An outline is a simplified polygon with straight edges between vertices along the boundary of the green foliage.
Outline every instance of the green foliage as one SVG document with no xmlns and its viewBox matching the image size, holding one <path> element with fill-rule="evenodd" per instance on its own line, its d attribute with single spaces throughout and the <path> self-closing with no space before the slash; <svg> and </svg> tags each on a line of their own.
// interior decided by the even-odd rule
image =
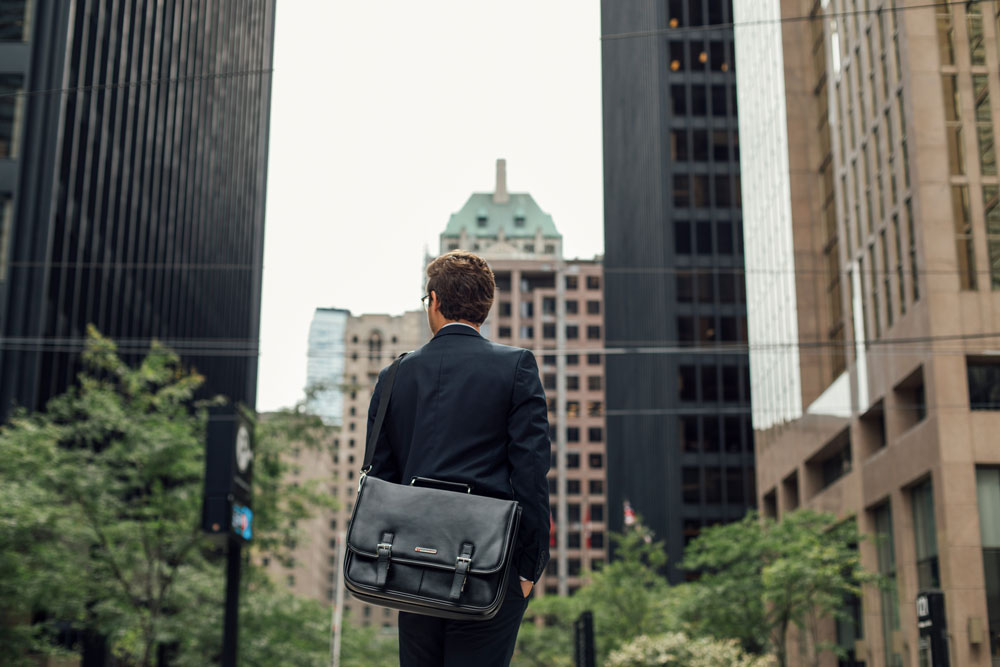
<svg viewBox="0 0 1000 667">
<path fill-rule="evenodd" d="M 821 651 L 833 649 L 816 641 L 818 620 L 824 617 L 845 618 L 845 600 L 860 594 L 860 585 L 876 578 L 861 567 L 857 545 L 861 538 L 854 521 L 839 521 L 835 516 L 803 509 L 785 515 L 780 522 L 750 514 L 741 521 L 707 529 L 687 549 L 682 567 L 702 574 L 686 600 L 683 615 L 697 633 L 738 639 L 751 652 L 772 652 L 783 667 L 787 660 L 785 641 L 789 627 L 795 626 L 811 637 L 811 661 L 816 662 Z"/>
<path fill-rule="evenodd" d="M 623 535 L 612 535 L 618 558 L 590 575 L 590 582 L 570 597 L 545 596 L 530 603 L 519 634 L 514 664 L 543 666 L 572 665 L 573 623 L 587 609 L 593 613 L 596 652 L 601 660 L 623 643 L 644 634 L 657 634 L 679 629 L 678 604 L 685 591 L 683 587 L 671 588 L 660 573 L 666 563 L 666 555 L 662 543 L 652 541 L 652 533 L 639 524 Z"/>
<path fill-rule="evenodd" d="M 204 379 L 183 367 L 177 355 L 155 342 L 139 366 L 132 369 L 118 357 L 114 344 L 91 329 L 79 383 L 35 414 L 16 413 L 0 430 L 0 584 L 4 615 L 11 622 L 0 623 L 0 643 L 8 655 L 53 651 L 45 623 L 26 624 L 33 616 L 73 623 L 74 628 L 102 633 L 123 664 L 150 665 L 158 643 L 178 645 L 178 664 L 204 664 L 220 645 L 224 575 L 220 550 L 200 533 L 206 411 L 193 397 Z M 317 486 L 294 486 L 286 482 L 289 465 L 279 456 L 292 440 L 309 448 L 326 447 L 319 422 L 298 408 L 280 413 L 255 430 L 255 547 L 281 560 L 299 537 L 295 524 L 332 500 Z M 245 590 L 242 596 L 241 665 L 318 664 L 328 655 L 328 624 L 321 606 L 278 590 L 248 563 L 244 571 Z"/>
<path fill-rule="evenodd" d="M 750 655 L 744 652 L 736 640 L 722 640 L 706 637 L 692 638 L 682 633 L 668 633 L 652 637 L 645 635 L 636 638 L 612 653 L 607 661 L 603 663 L 606 667 L 768 667 L 774 663 L 768 658 Z"/>
</svg>

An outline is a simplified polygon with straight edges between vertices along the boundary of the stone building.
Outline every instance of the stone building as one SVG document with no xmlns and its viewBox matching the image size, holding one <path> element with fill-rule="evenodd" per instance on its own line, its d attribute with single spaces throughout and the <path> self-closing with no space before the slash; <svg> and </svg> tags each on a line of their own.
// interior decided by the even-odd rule
<svg viewBox="0 0 1000 667">
<path fill-rule="evenodd" d="M 888 590 L 866 589 L 859 600 L 847 601 L 854 623 L 828 623 L 824 634 L 848 651 L 847 663 L 886 666 L 946 664 L 974 667 L 1000 664 L 1000 416 L 1000 189 L 994 143 L 1000 111 L 998 17 L 995 4 L 975 2 L 922 7 L 886 0 L 859 3 L 852 0 L 742 0 L 734 5 L 736 30 L 752 398 L 759 503 L 764 513 L 777 518 L 801 506 L 834 512 L 873 537 L 860 545 L 863 564 L 887 577 Z M 947 638 L 932 639 L 918 627 L 918 595 L 943 593 Z M 809 21 L 779 22 L 792 17 L 809 17 Z"/>
</svg>

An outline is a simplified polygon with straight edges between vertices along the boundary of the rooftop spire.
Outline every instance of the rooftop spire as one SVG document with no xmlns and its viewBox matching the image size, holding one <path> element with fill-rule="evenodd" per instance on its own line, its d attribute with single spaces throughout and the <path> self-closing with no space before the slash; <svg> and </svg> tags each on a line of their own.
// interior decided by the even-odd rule
<svg viewBox="0 0 1000 667">
<path fill-rule="evenodd" d="M 493 203 L 500 204 L 508 203 L 510 199 L 509 193 L 507 189 L 506 174 L 506 162 L 504 158 L 499 158 L 496 164 L 496 184 L 495 191 L 493 195 Z"/>
</svg>

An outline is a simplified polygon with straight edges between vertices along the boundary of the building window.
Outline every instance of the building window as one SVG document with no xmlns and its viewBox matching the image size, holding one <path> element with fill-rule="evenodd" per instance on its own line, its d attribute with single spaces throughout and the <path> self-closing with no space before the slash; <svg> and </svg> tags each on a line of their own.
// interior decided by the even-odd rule
<svg viewBox="0 0 1000 667">
<path fill-rule="evenodd" d="M 705 503 L 711 505 L 722 504 L 722 473 L 720 469 L 713 467 L 706 467 L 704 471 L 705 475 Z"/>
<path fill-rule="evenodd" d="M 498 308 L 498 313 L 500 317 L 507 317 L 511 316 L 512 312 L 512 306 L 511 302 L 507 301 L 500 301 Z"/>
<path fill-rule="evenodd" d="M 580 457 L 579 453 L 574 452 L 566 453 L 567 469 L 578 469 L 580 466 Z"/>
<path fill-rule="evenodd" d="M 542 310 L 543 314 L 552 315 L 556 314 L 556 299 L 553 297 L 543 297 L 542 302 Z"/>
<path fill-rule="evenodd" d="M 578 375 L 566 375 L 566 386 L 567 390 L 575 391 L 579 390 L 580 384 Z"/>
<path fill-rule="evenodd" d="M 511 327 L 507 326 L 499 326 L 498 329 L 498 338 L 511 338 Z"/>
<path fill-rule="evenodd" d="M 603 455 L 599 453 L 591 453 L 588 458 L 588 464 L 590 469 L 603 469 Z"/>
<path fill-rule="evenodd" d="M 597 276 L 587 276 L 586 283 L 587 289 L 594 290 L 600 289 L 600 278 Z"/>
<path fill-rule="evenodd" d="M 576 495 L 580 494 L 581 487 L 579 480 L 567 480 L 566 485 L 566 490 L 567 494 L 572 494 Z"/>
<path fill-rule="evenodd" d="M 601 313 L 601 302 L 597 300 L 587 300 L 587 314 L 597 315 Z"/>
<path fill-rule="evenodd" d="M 603 401 L 589 401 L 588 404 L 587 415 L 593 417 L 599 417 L 603 416 Z"/>
<path fill-rule="evenodd" d="M 997 175 L 997 168 L 989 94 L 988 76 L 984 74 L 972 74 L 972 81 L 974 100 L 974 109 L 976 125 L 976 134 L 979 151 L 981 175 Z"/>
<path fill-rule="evenodd" d="M 294 587 L 295 583 L 296 580 L 294 575 L 287 575 L 286 581 L 289 588 Z"/>
<path fill-rule="evenodd" d="M 600 391 L 602 388 L 602 377 L 598 375 L 596 376 L 588 376 L 588 390 L 595 391 Z"/>
<path fill-rule="evenodd" d="M 543 374 L 543 385 L 544 389 L 549 390 L 556 390 L 556 378 L 555 374 Z"/>
<path fill-rule="evenodd" d="M 947 143 L 947 151 L 951 175 L 965 175 L 965 169 L 962 138 L 961 106 L 958 93 L 957 76 L 953 74 L 946 74 L 942 76 L 943 95 L 945 106 L 945 123 Z"/>
<path fill-rule="evenodd" d="M 698 468 L 694 467 L 684 467 L 682 470 L 682 499 L 685 504 L 700 504 L 700 472 Z"/>
<path fill-rule="evenodd" d="M 940 588 L 940 581 L 932 483 L 928 480 L 912 488 L 910 493 L 913 513 L 913 520 L 917 567 L 918 590 L 935 589 Z"/>
<path fill-rule="evenodd" d="M 966 358 L 970 410 L 1000 410 L 1000 361 L 993 358 L 978 359 L 974 358 Z"/>
<path fill-rule="evenodd" d="M 566 357 L 566 366 L 574 366 L 579 365 L 579 355 L 575 354 L 567 354 Z"/>
<path fill-rule="evenodd" d="M 581 537 L 579 532 L 574 531 L 567 534 L 567 548 L 572 549 L 577 549 L 581 547 Z"/>
<path fill-rule="evenodd" d="M 595 531 L 590 534 L 588 546 L 593 549 L 604 549 L 604 533 L 601 531 Z M 598 560 L 594 560 L 592 563 L 592 569 L 596 570 L 599 569 Z"/>
<path fill-rule="evenodd" d="M 601 354 L 587 354 L 587 361 L 588 365 L 600 365 L 601 361 Z"/>
<path fill-rule="evenodd" d="M 599 340 L 601 337 L 601 329 L 600 325 L 587 325 L 587 340 Z"/>
<path fill-rule="evenodd" d="M 548 339 L 554 339 L 556 336 L 556 329 L 555 324 L 551 323 L 544 323 L 543 326 L 543 338 Z"/>
<path fill-rule="evenodd" d="M 673 186 L 673 194 L 674 206 L 677 208 L 688 208 L 690 205 L 690 178 L 686 175 L 674 175 Z"/>
<path fill-rule="evenodd" d="M 0 78 L 0 158 L 18 158 L 17 151 L 21 130 L 21 118 L 23 106 L 23 98 L 20 94 L 23 87 L 23 76 L 14 74 L 2 74 Z"/>
<path fill-rule="evenodd" d="M 680 446 L 682 452 L 696 453 L 699 449 L 698 417 L 694 416 L 680 416 L 678 419 Z"/>
<path fill-rule="evenodd" d="M 589 516 L 590 520 L 596 522 L 600 522 L 604 521 L 604 505 L 600 503 L 594 503 L 590 505 Z"/>
<path fill-rule="evenodd" d="M 522 325 L 520 328 L 520 338 L 523 339 L 529 339 L 529 340 L 534 338 L 534 327 L 530 325 Z"/>
<path fill-rule="evenodd" d="M 875 547 L 877 552 L 878 570 L 886 585 L 880 587 L 881 605 L 881 621 L 886 665 L 892 667 L 902 667 L 902 656 L 893 651 L 893 633 L 900 629 L 898 594 L 896 586 L 896 562 L 894 550 L 894 537 L 890 502 L 886 502 L 873 510 L 873 516 L 876 539 Z"/>
<path fill-rule="evenodd" d="M 588 484 L 588 490 L 591 495 L 599 495 L 604 493 L 603 480 L 590 480 Z"/>
<path fill-rule="evenodd" d="M 742 505 L 746 504 L 744 483 L 743 476 L 743 468 L 730 466 L 725 469 L 726 499 L 726 503 L 730 505 Z"/>
<path fill-rule="evenodd" d="M 689 221 L 685 220 L 679 220 L 674 222 L 674 250 L 676 254 L 685 255 L 692 253 L 692 247 L 691 226 Z"/>
<path fill-rule="evenodd" d="M 580 442 L 580 429 L 577 427 L 567 427 L 566 432 L 567 442 Z"/>
<path fill-rule="evenodd" d="M 578 276 L 565 276 L 565 286 L 567 290 L 574 290 L 578 288 Z"/>
<path fill-rule="evenodd" d="M 678 391 L 680 399 L 686 401 L 692 401 L 697 400 L 696 371 L 696 367 L 689 365 L 681 365 L 678 369 Z"/>
<path fill-rule="evenodd" d="M 594 443 L 598 443 L 603 441 L 603 429 L 600 427 L 588 427 L 588 441 Z"/>
<path fill-rule="evenodd" d="M 982 185 L 986 227 L 987 245 L 990 269 L 991 289 L 1000 291 L 1000 187 L 993 185 Z M 0 239 L 0 252 L 2 252 L 2 239 Z M 0 272 L 0 280 L 2 280 L 2 272 Z"/>
<path fill-rule="evenodd" d="M 990 652 L 995 662 L 1000 653 L 1000 468 L 977 468 L 977 493 L 984 564 L 989 632 L 991 645 Z"/>
<path fill-rule="evenodd" d="M 381 357 L 382 343 L 381 334 L 378 332 L 371 332 L 368 343 L 369 353 L 368 357 L 370 361 L 378 361 Z"/>
<path fill-rule="evenodd" d="M 570 340 L 577 339 L 579 338 L 579 329 L 578 325 L 566 325 L 566 338 Z"/>
<path fill-rule="evenodd" d="M 523 250 L 527 253 L 534 253 L 535 251 L 535 247 L 533 243 L 525 243 L 523 247 Z"/>
<path fill-rule="evenodd" d="M 565 304 L 566 308 L 566 313 L 573 315 L 578 314 L 579 310 L 579 302 L 576 300 L 566 300 Z"/>
</svg>

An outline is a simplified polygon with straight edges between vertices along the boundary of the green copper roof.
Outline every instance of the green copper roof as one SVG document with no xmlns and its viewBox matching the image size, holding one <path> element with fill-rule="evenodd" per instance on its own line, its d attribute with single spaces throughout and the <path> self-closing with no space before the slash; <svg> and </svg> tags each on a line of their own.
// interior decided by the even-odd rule
<svg viewBox="0 0 1000 667">
<path fill-rule="evenodd" d="M 492 193 L 474 193 L 460 211 L 451 215 L 449 223 L 441 236 L 458 237 L 464 227 L 470 237 L 496 237 L 502 227 L 507 238 L 526 237 L 534 237 L 539 227 L 544 238 L 561 238 L 550 215 L 542 211 L 529 193 L 511 193 L 507 203 L 494 203 Z"/>
</svg>

